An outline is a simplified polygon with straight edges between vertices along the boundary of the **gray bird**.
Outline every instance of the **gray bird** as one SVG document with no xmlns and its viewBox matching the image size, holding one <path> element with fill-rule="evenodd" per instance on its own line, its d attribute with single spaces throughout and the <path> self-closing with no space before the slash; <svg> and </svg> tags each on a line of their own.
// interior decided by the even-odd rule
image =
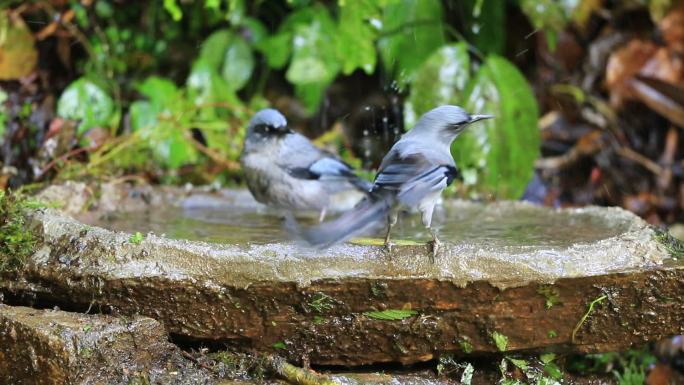
<svg viewBox="0 0 684 385">
<path fill-rule="evenodd" d="M 355 175 L 352 167 L 331 154 L 316 147 L 304 136 L 291 130 L 288 126 L 285 117 L 275 109 L 263 109 L 255 114 L 249 124 L 243 150 L 240 158 L 249 190 L 257 201 L 273 207 L 292 210 L 315 210 L 320 212 L 319 218 L 322 222 L 330 206 L 344 206 L 344 200 L 351 197 L 352 205 L 361 200 L 369 191 L 373 184 Z"/>
<path fill-rule="evenodd" d="M 318 247 L 326 247 L 348 239 L 376 225 L 383 219 L 387 218 L 387 231 L 385 239 L 385 248 L 391 249 L 390 237 L 392 228 L 396 223 L 398 212 L 403 209 L 416 209 L 421 213 L 423 225 L 428 228 L 432 236 L 433 259 L 440 245 L 436 232 L 432 225 L 433 210 L 440 198 L 441 192 L 459 175 L 450 150 L 452 142 L 466 127 L 475 122 L 493 117 L 489 115 L 470 115 L 458 106 L 445 105 L 433 109 L 422 116 L 413 129 L 404 134 L 393 146 L 384 158 L 380 166 L 369 196 L 354 208 L 336 219 L 299 232 L 311 244 Z"/>
</svg>

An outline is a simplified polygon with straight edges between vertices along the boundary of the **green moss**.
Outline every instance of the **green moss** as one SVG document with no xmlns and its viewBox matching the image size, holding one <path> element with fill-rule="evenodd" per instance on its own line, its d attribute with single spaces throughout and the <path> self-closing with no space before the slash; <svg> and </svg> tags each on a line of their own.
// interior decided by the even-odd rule
<svg viewBox="0 0 684 385">
<path fill-rule="evenodd" d="M 558 289 L 552 285 L 544 285 L 538 288 L 537 293 L 541 294 L 545 299 L 545 305 L 546 309 L 551 309 L 555 305 L 559 303 L 560 293 Z"/>
<path fill-rule="evenodd" d="M 145 238 L 145 237 L 142 233 L 138 232 L 135 232 L 137 233 L 131 235 L 129 239 L 129 242 L 133 244 L 140 244 Z"/>
<path fill-rule="evenodd" d="M 308 304 L 312 309 L 319 313 L 324 313 L 330 310 L 332 310 L 335 304 L 335 300 L 331 297 L 323 293 L 318 292 L 314 294 L 311 298 Z"/>
<path fill-rule="evenodd" d="M 668 231 L 660 230 L 662 229 L 654 229 L 655 232 L 654 239 L 661 244 L 662 244 L 671 256 L 673 258 L 678 259 L 684 257 L 684 243 L 671 235 Z"/>
<path fill-rule="evenodd" d="M 243 379 L 254 379 L 261 382 L 265 377 L 269 367 L 267 359 L 263 356 L 257 356 L 230 352 L 228 351 L 220 351 L 218 352 L 208 353 L 205 357 L 211 360 L 213 364 L 208 365 L 220 378 Z"/>
<path fill-rule="evenodd" d="M 15 271 L 21 268 L 29 255 L 33 252 L 36 242 L 33 235 L 27 228 L 25 212 L 28 209 L 32 209 L 42 207 L 38 202 L 28 200 L 19 194 L 7 194 L 3 191 L 0 191 L 0 271 Z"/>
</svg>

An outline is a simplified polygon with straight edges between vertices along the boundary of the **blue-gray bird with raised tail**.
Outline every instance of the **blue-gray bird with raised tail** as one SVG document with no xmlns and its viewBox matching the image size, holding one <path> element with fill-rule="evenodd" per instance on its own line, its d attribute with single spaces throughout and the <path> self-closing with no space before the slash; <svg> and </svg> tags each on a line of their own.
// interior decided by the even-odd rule
<svg viewBox="0 0 684 385">
<path fill-rule="evenodd" d="M 240 160 L 249 190 L 257 201 L 275 208 L 294 210 L 315 210 L 319 212 L 319 221 L 323 220 L 328 210 L 348 209 L 366 196 L 372 187 L 371 183 L 358 177 L 350 166 L 332 154 L 318 148 L 304 136 L 291 130 L 284 116 L 276 109 L 263 109 L 255 114 L 249 124 Z"/>
<path fill-rule="evenodd" d="M 381 220 L 387 220 L 387 231 L 385 239 L 385 248 L 391 248 L 390 237 L 392 228 L 396 222 L 398 212 L 403 209 L 416 209 L 422 214 L 422 224 L 431 231 L 433 258 L 436 254 L 440 244 L 437 233 L 432 225 L 432 218 L 435 205 L 440 201 L 441 192 L 459 175 L 451 151 L 451 145 L 455 138 L 471 124 L 484 119 L 492 118 L 492 115 L 471 115 L 458 106 L 444 105 L 433 109 L 422 116 L 414 127 L 397 141 L 383 159 L 368 197 L 354 208 L 336 219 L 311 228 L 299 230 L 301 235 L 312 245 L 319 247 L 326 247 L 351 238 L 378 224 Z"/>
</svg>

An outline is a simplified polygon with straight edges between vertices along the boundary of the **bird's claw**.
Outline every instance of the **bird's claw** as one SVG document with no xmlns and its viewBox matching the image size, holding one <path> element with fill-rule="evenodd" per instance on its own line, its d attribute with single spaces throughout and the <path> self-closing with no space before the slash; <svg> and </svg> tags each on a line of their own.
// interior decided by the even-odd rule
<svg viewBox="0 0 684 385">
<path fill-rule="evenodd" d="M 385 242 L 384 245 L 384 249 L 386 253 L 391 254 L 394 246 L 395 244 L 392 242 Z"/>
<path fill-rule="evenodd" d="M 431 250 L 430 259 L 431 262 L 434 263 L 440 248 L 441 248 L 442 243 L 436 238 L 435 238 L 427 243 L 430 245 Z"/>
</svg>

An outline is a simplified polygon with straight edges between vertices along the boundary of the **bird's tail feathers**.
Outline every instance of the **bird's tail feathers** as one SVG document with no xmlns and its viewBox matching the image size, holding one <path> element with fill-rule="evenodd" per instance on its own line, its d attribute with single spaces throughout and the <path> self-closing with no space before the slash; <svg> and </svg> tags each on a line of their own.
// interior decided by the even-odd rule
<svg viewBox="0 0 684 385">
<path fill-rule="evenodd" d="M 347 240 L 362 233 L 379 222 L 387 217 L 390 209 L 390 204 L 385 200 L 375 200 L 365 199 L 354 208 L 348 211 L 336 219 L 308 228 L 301 228 L 292 217 L 287 218 L 286 225 L 290 231 L 294 231 L 312 246 L 322 249 Z"/>
</svg>

